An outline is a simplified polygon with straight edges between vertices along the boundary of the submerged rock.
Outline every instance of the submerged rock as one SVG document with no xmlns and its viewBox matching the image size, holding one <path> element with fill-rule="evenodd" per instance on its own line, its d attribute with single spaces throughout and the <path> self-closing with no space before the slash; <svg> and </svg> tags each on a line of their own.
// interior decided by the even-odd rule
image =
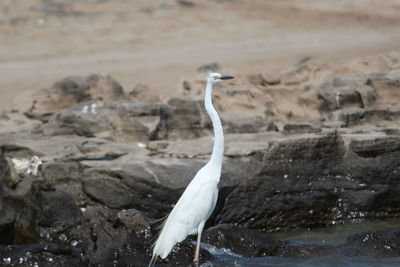
<svg viewBox="0 0 400 267">
<path fill-rule="evenodd" d="M 221 249 L 226 249 L 238 255 L 249 258 L 258 257 L 278 257 L 301 258 L 314 258 L 332 255 L 339 255 L 369 257 L 400 257 L 400 230 L 391 230 L 369 231 L 352 235 L 348 237 L 345 243 L 336 246 L 330 245 L 323 245 L 301 242 L 281 241 L 267 234 L 236 225 L 228 224 L 222 224 L 209 228 L 204 233 L 204 242 Z"/>
</svg>

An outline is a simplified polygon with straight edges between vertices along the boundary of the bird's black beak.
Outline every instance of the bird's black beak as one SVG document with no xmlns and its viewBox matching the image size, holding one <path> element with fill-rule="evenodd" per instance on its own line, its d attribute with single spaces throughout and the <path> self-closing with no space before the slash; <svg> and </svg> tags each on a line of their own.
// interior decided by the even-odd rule
<svg viewBox="0 0 400 267">
<path fill-rule="evenodd" d="M 218 79 L 225 80 L 234 79 L 234 77 L 232 76 L 222 76 Z"/>
</svg>

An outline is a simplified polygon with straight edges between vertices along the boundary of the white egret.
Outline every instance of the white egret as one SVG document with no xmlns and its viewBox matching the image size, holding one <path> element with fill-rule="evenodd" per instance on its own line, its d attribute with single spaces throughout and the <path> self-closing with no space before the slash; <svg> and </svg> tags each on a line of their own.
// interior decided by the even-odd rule
<svg viewBox="0 0 400 267">
<path fill-rule="evenodd" d="M 189 235 L 197 234 L 197 240 L 194 259 L 195 266 L 199 265 L 200 244 L 201 236 L 206 220 L 208 219 L 215 207 L 218 194 L 218 184 L 220 179 L 224 152 L 224 139 L 222 125 L 219 116 L 212 103 L 212 95 L 213 85 L 228 79 L 235 78 L 231 76 L 223 76 L 218 73 L 210 73 L 207 79 L 207 84 L 205 92 L 205 107 L 207 112 L 211 119 L 214 131 L 214 144 L 212 154 L 210 159 L 206 165 L 200 169 L 185 190 L 164 223 L 163 227 L 154 245 L 152 258 L 149 265 L 152 266 L 159 255 L 164 260 L 166 258 L 176 243 L 183 241 Z"/>
</svg>

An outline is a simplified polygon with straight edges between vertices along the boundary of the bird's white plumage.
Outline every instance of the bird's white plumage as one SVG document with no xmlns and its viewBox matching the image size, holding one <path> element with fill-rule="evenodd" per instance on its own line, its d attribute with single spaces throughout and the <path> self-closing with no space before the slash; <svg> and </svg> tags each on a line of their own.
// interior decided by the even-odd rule
<svg viewBox="0 0 400 267">
<path fill-rule="evenodd" d="M 162 258 L 165 259 L 176 243 L 181 242 L 189 235 L 198 233 L 198 226 L 202 223 L 204 224 L 206 219 L 210 216 L 216 204 L 218 193 L 217 187 L 219 178 L 217 173 L 211 180 L 210 174 L 213 172 L 209 164 L 200 169 L 198 172 L 174 207 L 164 224 L 154 248 L 153 254 L 158 255 Z M 163 242 L 158 242 L 160 239 Z"/>
<path fill-rule="evenodd" d="M 153 264 L 158 255 L 163 259 L 166 258 L 177 242 L 183 241 L 189 235 L 198 234 L 198 243 L 196 248 L 197 262 L 198 260 L 198 249 L 200 237 L 206 221 L 208 219 L 215 207 L 218 195 L 218 184 L 220 179 L 224 149 L 224 140 L 221 122 L 217 112 L 212 104 L 212 99 L 211 95 L 214 84 L 218 83 L 225 79 L 231 79 L 234 77 L 228 76 L 223 76 L 217 73 L 211 73 L 207 79 L 207 84 L 205 96 L 205 106 L 206 110 L 209 115 L 213 125 L 215 138 L 213 150 L 210 161 L 204 167 L 199 170 L 182 195 L 167 218 L 159 235 L 154 245 L 152 259 L 149 266 Z"/>
</svg>

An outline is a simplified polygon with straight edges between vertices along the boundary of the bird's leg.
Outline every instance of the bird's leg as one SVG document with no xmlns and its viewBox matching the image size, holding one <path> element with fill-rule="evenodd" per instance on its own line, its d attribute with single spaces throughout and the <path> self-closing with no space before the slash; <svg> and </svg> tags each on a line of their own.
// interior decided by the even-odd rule
<svg viewBox="0 0 400 267">
<path fill-rule="evenodd" d="M 195 252 L 194 259 L 194 263 L 195 267 L 199 267 L 199 263 L 200 249 L 201 232 L 199 232 L 197 236 L 197 240 Z"/>
</svg>

